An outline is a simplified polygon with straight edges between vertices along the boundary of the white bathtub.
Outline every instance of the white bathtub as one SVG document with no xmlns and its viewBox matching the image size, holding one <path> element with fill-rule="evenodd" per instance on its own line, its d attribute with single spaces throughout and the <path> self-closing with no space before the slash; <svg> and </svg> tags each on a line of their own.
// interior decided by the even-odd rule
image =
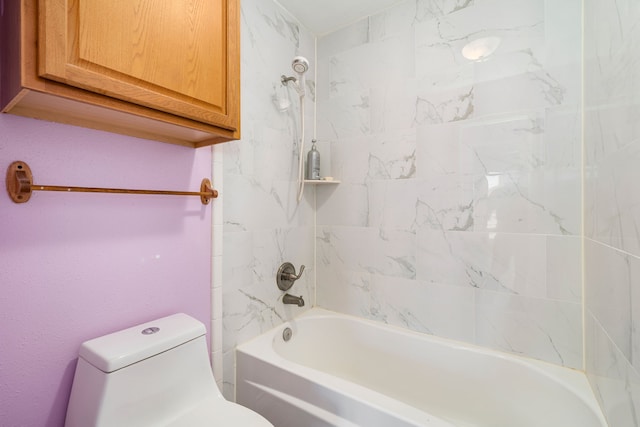
<svg viewBox="0 0 640 427">
<path fill-rule="evenodd" d="M 393 427 L 416 426 L 443 427 L 606 427 L 605 422 L 585 377 L 582 373 L 552 365 L 412 332 L 402 329 L 314 308 L 298 318 L 238 347 L 237 358 L 236 398 L 238 402 L 262 414 L 277 427 L 317 427 L 332 426 Z M 292 338 L 286 343 L 282 337 L 285 327 L 293 330 Z"/>
</svg>

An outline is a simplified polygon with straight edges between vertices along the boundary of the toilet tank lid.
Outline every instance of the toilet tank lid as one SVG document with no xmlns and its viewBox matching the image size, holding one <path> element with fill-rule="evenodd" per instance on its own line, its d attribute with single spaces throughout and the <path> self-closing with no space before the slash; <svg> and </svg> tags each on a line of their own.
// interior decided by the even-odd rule
<svg viewBox="0 0 640 427">
<path fill-rule="evenodd" d="M 106 373 L 112 372 L 171 349 L 206 334 L 206 328 L 201 322 L 183 313 L 179 313 L 84 342 L 81 346 L 79 356 L 95 367 Z"/>
</svg>

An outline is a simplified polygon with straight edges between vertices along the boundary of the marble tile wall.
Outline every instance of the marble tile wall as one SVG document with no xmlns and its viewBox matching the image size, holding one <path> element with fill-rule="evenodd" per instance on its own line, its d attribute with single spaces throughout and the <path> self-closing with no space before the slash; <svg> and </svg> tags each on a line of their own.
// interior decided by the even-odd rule
<svg viewBox="0 0 640 427">
<path fill-rule="evenodd" d="M 581 45 L 581 0 L 410 0 L 319 39 L 317 97 L 319 139 L 330 148 L 331 174 L 343 182 L 338 186 L 317 188 L 317 304 L 323 307 L 576 368 L 583 367 L 581 251 L 582 120 Z M 499 42 L 494 54 L 474 62 L 461 55 L 466 44 L 478 40 L 486 45 Z"/>
<path fill-rule="evenodd" d="M 243 0 L 241 5 L 242 97 L 242 140 L 222 145 L 222 153 L 214 152 L 214 168 L 223 168 L 221 199 L 224 205 L 221 227 L 214 227 L 214 234 L 222 232 L 222 247 L 214 254 L 223 258 L 225 262 L 214 263 L 214 311 L 216 306 L 216 295 L 222 295 L 222 316 L 213 315 L 214 323 L 220 318 L 222 363 L 217 364 L 218 370 L 223 369 L 223 394 L 233 400 L 235 391 L 235 346 L 279 324 L 313 305 L 315 294 L 313 188 L 307 189 L 300 205 L 296 203 L 297 179 L 297 157 L 300 136 L 299 99 L 294 89 L 283 87 L 280 82 L 280 75 L 294 75 L 290 65 L 296 55 L 306 56 L 312 64 L 307 78 L 306 116 L 307 142 L 311 139 L 314 111 L 315 38 L 287 12 L 274 2 L 261 0 Z M 282 293 L 276 286 L 275 278 L 278 267 L 285 261 L 293 262 L 297 269 L 303 264 L 307 267 L 304 274 L 291 290 L 291 294 L 303 296 L 307 305 L 303 308 L 282 304 Z M 216 277 L 215 266 L 221 264 L 222 274 Z M 217 287 L 216 279 L 223 283 Z"/>
<path fill-rule="evenodd" d="M 318 82 L 310 78 L 307 123 L 313 122 L 313 96 L 317 101 L 318 133 L 325 172 L 343 181 L 340 185 L 309 189 L 300 207 L 295 202 L 298 113 L 295 94 L 278 85 L 294 55 L 314 56 L 314 38 L 286 12 L 273 2 L 243 0 L 243 140 L 225 145 L 221 156 L 214 153 L 214 166 L 224 169 L 224 210 L 222 226 L 223 245 L 215 250 L 214 275 L 214 293 L 223 293 L 224 395 L 234 397 L 234 346 L 295 315 L 297 308 L 283 306 L 273 280 L 277 266 L 285 260 L 308 267 L 296 290 L 308 303 L 413 329 L 532 357 L 575 368 L 583 368 L 583 356 L 589 378 L 612 426 L 640 426 L 638 310 L 640 245 L 634 171 L 640 152 L 639 32 L 640 6 L 634 0 L 584 0 L 584 110 L 582 106 L 582 2 L 578 0 L 410 0 L 317 40 Z M 471 62 L 460 54 L 466 43 L 488 37 L 501 40 L 493 55 Z M 585 295 L 582 288 L 582 265 L 585 273 Z M 582 299 L 587 304 L 583 326 Z M 314 206 L 318 221 L 314 234 Z"/>
<path fill-rule="evenodd" d="M 586 371 L 611 427 L 640 427 L 640 237 L 638 230 L 640 223 L 640 200 L 637 186 L 640 181 L 638 166 L 640 162 L 640 24 L 640 5 L 637 1 L 585 0 L 585 86 L 584 90 L 585 110 L 585 312 Z"/>
</svg>

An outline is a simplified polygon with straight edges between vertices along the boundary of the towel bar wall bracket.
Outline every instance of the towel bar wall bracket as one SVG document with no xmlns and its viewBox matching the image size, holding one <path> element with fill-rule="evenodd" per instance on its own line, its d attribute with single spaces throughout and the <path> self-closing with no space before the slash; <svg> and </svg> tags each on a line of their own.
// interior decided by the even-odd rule
<svg viewBox="0 0 640 427">
<path fill-rule="evenodd" d="M 7 191 L 11 199 L 16 203 L 26 203 L 30 198 L 33 191 L 51 191 L 74 192 L 108 193 L 125 194 L 177 195 L 188 196 L 199 196 L 203 205 L 209 204 L 210 200 L 218 197 L 218 191 L 212 188 L 210 180 L 206 178 L 202 180 L 199 192 L 176 191 L 154 190 L 138 190 L 107 188 L 58 186 L 39 185 L 33 183 L 33 176 L 30 168 L 27 163 L 20 161 L 14 161 L 7 170 L 6 181 Z"/>
</svg>

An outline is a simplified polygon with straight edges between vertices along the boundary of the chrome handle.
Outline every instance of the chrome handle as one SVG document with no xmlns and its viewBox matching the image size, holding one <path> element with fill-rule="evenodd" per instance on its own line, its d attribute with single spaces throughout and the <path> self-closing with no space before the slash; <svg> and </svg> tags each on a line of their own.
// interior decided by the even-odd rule
<svg viewBox="0 0 640 427">
<path fill-rule="evenodd" d="M 286 291 L 290 289 L 294 282 L 300 278 L 305 268 L 304 264 L 301 266 L 299 274 L 296 275 L 295 271 L 295 267 L 290 262 L 284 262 L 280 267 L 276 275 L 276 280 L 279 290 Z"/>
<path fill-rule="evenodd" d="M 282 275 L 285 279 L 295 281 L 299 279 L 302 275 L 306 266 L 302 265 L 301 266 L 300 270 L 297 276 L 295 273 L 295 269 L 293 273 L 287 273 L 283 272 Z"/>
</svg>

